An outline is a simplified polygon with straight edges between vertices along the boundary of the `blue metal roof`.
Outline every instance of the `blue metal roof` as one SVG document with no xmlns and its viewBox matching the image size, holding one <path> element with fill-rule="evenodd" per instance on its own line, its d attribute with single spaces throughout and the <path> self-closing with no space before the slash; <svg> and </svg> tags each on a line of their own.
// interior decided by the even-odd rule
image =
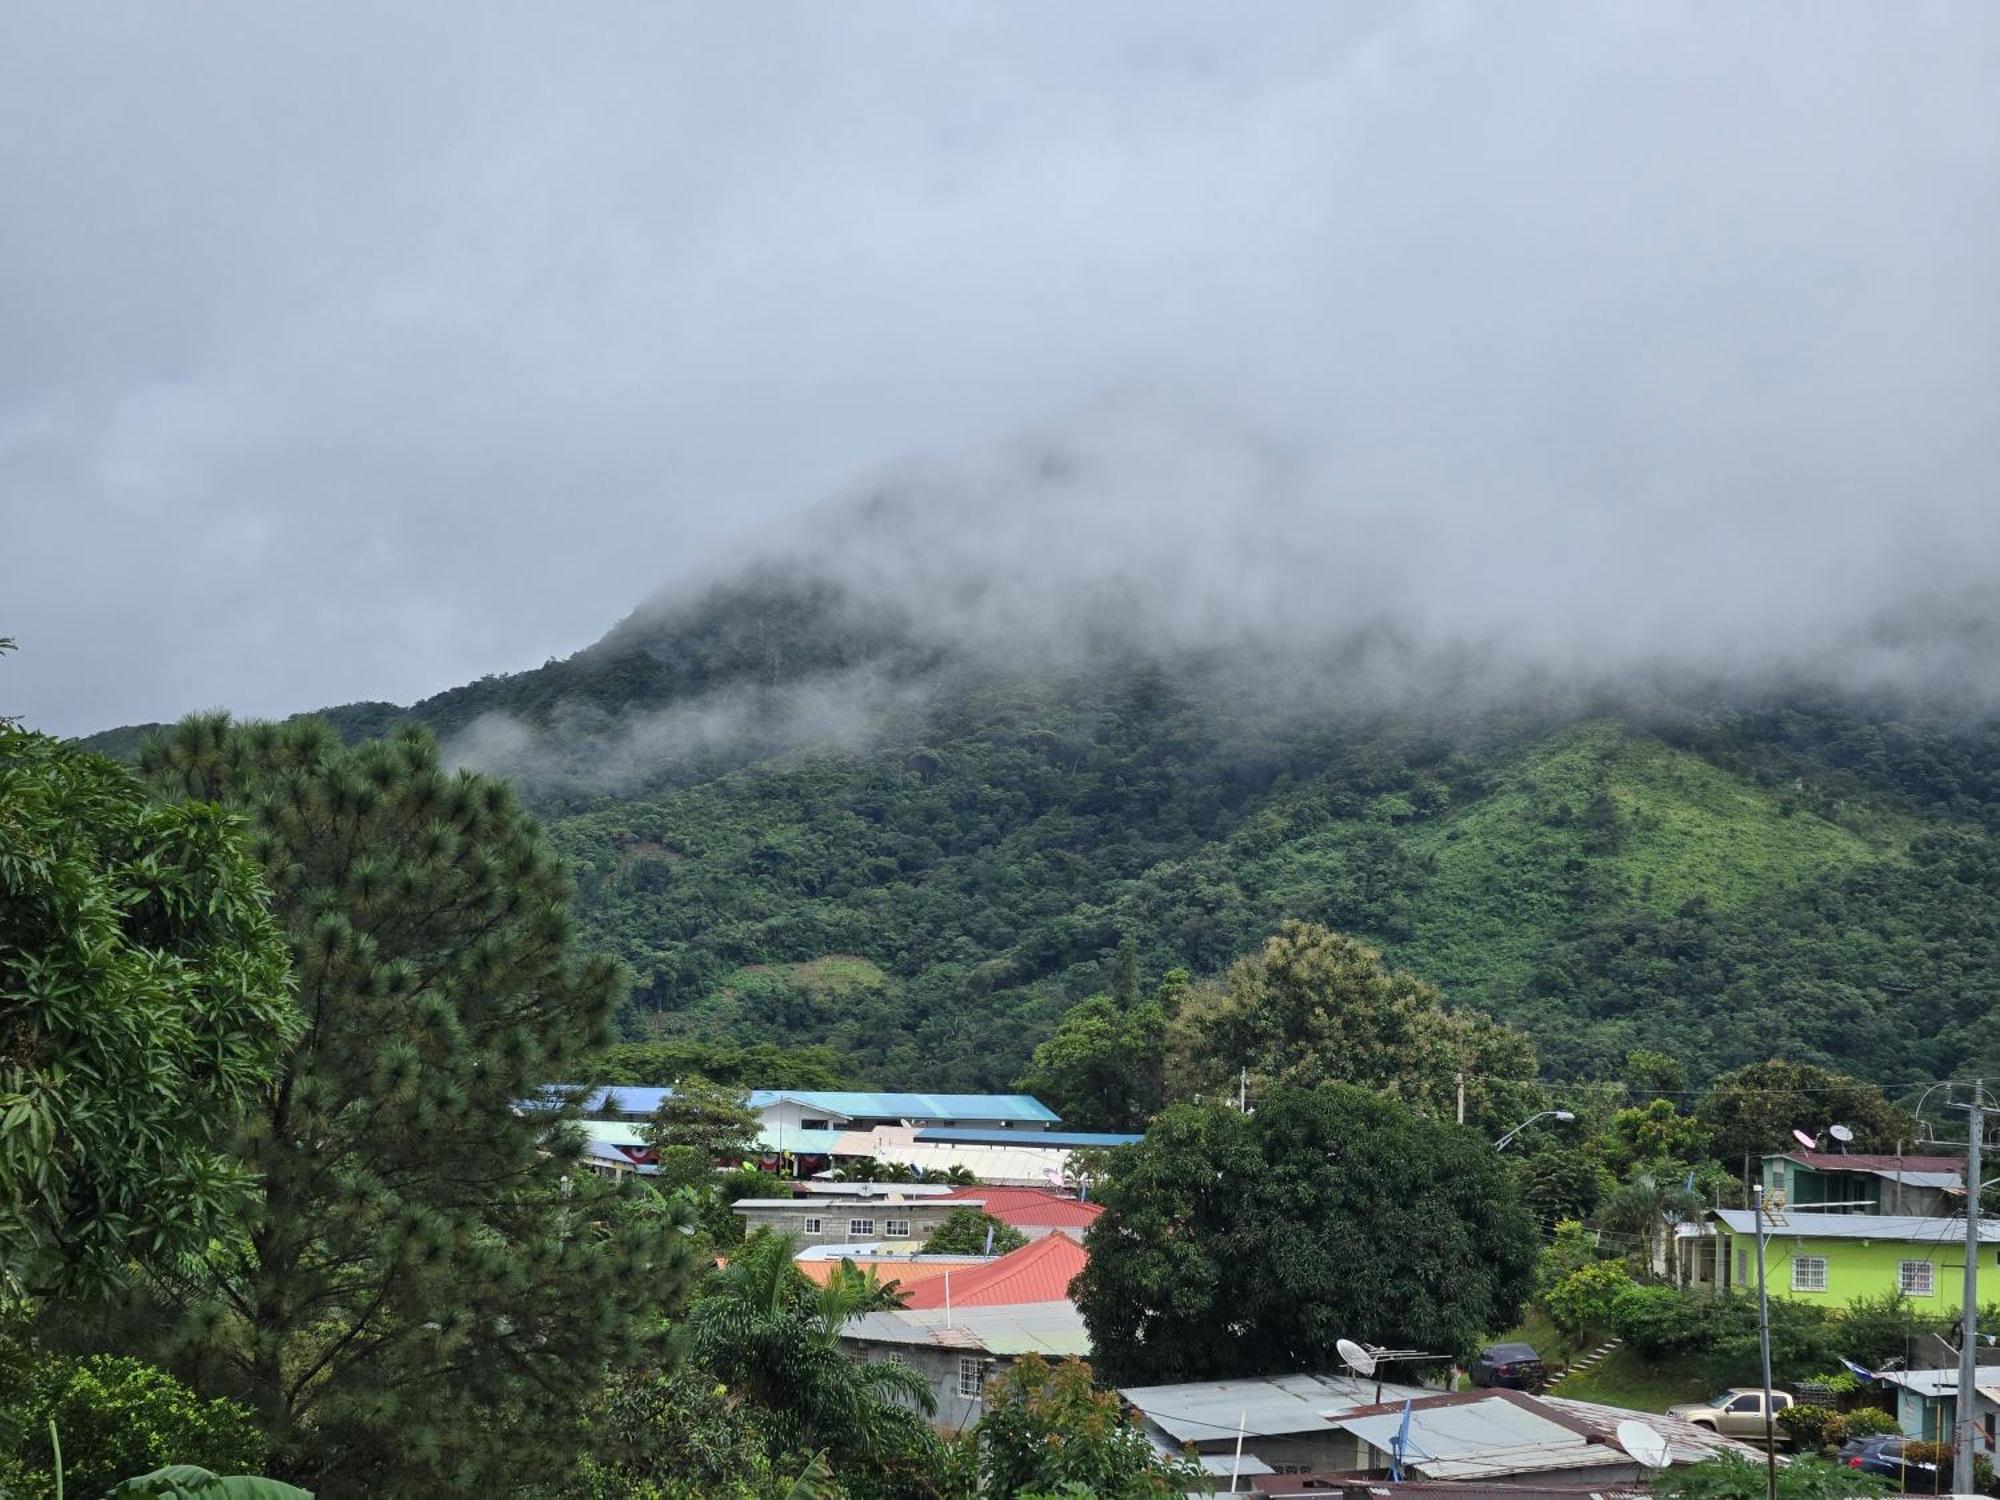
<svg viewBox="0 0 2000 1500">
<path fill-rule="evenodd" d="M 1142 1135 L 1132 1134 L 1053 1131 L 1027 1131 L 948 1127 L 919 1129 L 914 1138 L 919 1142 L 966 1144 L 982 1144 L 1013 1147 L 1041 1147 L 1063 1149 L 1108 1148 L 1136 1143 L 1143 1139 Z"/>
<path fill-rule="evenodd" d="M 1060 1117 L 1039 1101 L 1028 1095 L 943 1094 L 845 1091 L 755 1090 L 748 1096 L 751 1109 L 762 1109 L 785 1099 L 852 1119 L 944 1120 L 969 1119 L 1057 1123 Z"/>
<path fill-rule="evenodd" d="M 844 1119 L 953 1120 L 1009 1120 L 1025 1122 L 1058 1123 L 1060 1117 L 1039 1101 L 1027 1095 L 984 1095 L 843 1091 L 750 1090 L 747 1099 L 748 1108 L 761 1111 L 785 1099 Z M 584 1113 L 621 1113 L 651 1115 L 673 1091 L 670 1087 L 642 1086 L 618 1084 L 592 1089 L 583 1098 Z M 543 1096 L 576 1091 L 576 1084 L 548 1084 Z"/>
</svg>

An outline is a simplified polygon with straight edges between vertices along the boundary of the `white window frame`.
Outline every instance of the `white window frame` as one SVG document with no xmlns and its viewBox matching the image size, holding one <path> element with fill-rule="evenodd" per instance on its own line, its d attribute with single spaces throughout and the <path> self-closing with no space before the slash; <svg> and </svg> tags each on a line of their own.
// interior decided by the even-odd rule
<svg viewBox="0 0 2000 1500">
<path fill-rule="evenodd" d="M 973 1401 L 983 1401 L 983 1391 L 986 1375 L 986 1362 L 981 1356 L 961 1355 L 958 1360 L 956 1389 L 959 1397 Z"/>
<path fill-rule="evenodd" d="M 887 1219 L 884 1223 L 884 1237 L 888 1239 L 907 1239 L 911 1237 L 911 1220 L 907 1219 Z"/>
<path fill-rule="evenodd" d="M 851 1218 L 848 1222 L 848 1233 L 850 1240 L 873 1239 L 876 1232 L 876 1221 L 872 1218 Z"/>
<path fill-rule="evenodd" d="M 1791 1259 L 1791 1292 L 1825 1293 L 1828 1283 L 1828 1262 L 1826 1256 L 1794 1255 Z"/>
<path fill-rule="evenodd" d="M 823 1233 L 823 1220 L 818 1217 L 808 1217 L 803 1220 L 803 1233 L 817 1235 Z"/>
<path fill-rule="evenodd" d="M 1928 1260 L 1912 1260 L 1906 1259 L 1899 1262 L 1899 1290 L 1903 1295 L 1915 1297 L 1935 1297 L 1935 1264 Z"/>
</svg>

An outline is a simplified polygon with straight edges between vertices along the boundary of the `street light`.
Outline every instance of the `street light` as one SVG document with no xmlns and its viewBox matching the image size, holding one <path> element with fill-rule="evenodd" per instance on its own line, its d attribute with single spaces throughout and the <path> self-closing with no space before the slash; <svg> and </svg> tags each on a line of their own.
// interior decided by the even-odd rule
<svg viewBox="0 0 2000 1500">
<path fill-rule="evenodd" d="M 1504 1151 L 1517 1135 L 1540 1119 L 1547 1117 L 1552 1117 L 1559 1122 L 1566 1123 L 1573 1122 L 1576 1117 L 1573 1112 L 1563 1109 L 1550 1109 L 1538 1112 L 1507 1132 L 1494 1143 L 1494 1149 Z"/>
</svg>

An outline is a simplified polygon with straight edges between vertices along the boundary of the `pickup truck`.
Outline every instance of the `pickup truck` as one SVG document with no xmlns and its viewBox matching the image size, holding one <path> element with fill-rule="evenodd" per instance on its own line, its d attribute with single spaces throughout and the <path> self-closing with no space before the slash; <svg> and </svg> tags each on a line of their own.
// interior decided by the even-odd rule
<svg viewBox="0 0 2000 1500">
<path fill-rule="evenodd" d="M 1732 1438 L 1761 1442 L 1766 1432 L 1763 1391 L 1759 1388 L 1738 1388 L 1724 1390 L 1706 1402 L 1681 1404 L 1670 1408 L 1667 1414 Z M 1784 1428 L 1775 1421 L 1776 1415 L 1792 1405 L 1795 1398 L 1788 1392 L 1774 1391 L 1772 1397 L 1773 1430 L 1780 1445 L 1788 1441 Z"/>
</svg>

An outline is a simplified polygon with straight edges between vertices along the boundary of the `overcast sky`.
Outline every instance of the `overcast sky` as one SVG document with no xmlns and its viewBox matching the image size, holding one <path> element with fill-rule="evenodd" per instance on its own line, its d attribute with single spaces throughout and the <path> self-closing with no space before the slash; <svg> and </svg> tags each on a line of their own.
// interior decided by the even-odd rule
<svg viewBox="0 0 2000 1500">
<path fill-rule="evenodd" d="M 0 621 L 22 649 L 0 669 L 0 709 L 67 734 L 219 704 L 262 715 L 367 697 L 403 700 L 583 646 L 650 592 L 770 523 L 914 455 L 975 450 L 1129 388 L 1166 389 L 1326 458 L 1383 513 L 1525 538 L 1551 557 L 1699 571 L 1709 527 L 1752 507 L 1766 533 L 1797 538 L 1796 569 L 1836 595 L 1878 557 L 1909 579 L 1993 583 L 2000 526 L 2000 6 L 1829 3 L 1734 5 L 1115 5 L 167 4 L 16 5 L 0 60 Z"/>
</svg>

